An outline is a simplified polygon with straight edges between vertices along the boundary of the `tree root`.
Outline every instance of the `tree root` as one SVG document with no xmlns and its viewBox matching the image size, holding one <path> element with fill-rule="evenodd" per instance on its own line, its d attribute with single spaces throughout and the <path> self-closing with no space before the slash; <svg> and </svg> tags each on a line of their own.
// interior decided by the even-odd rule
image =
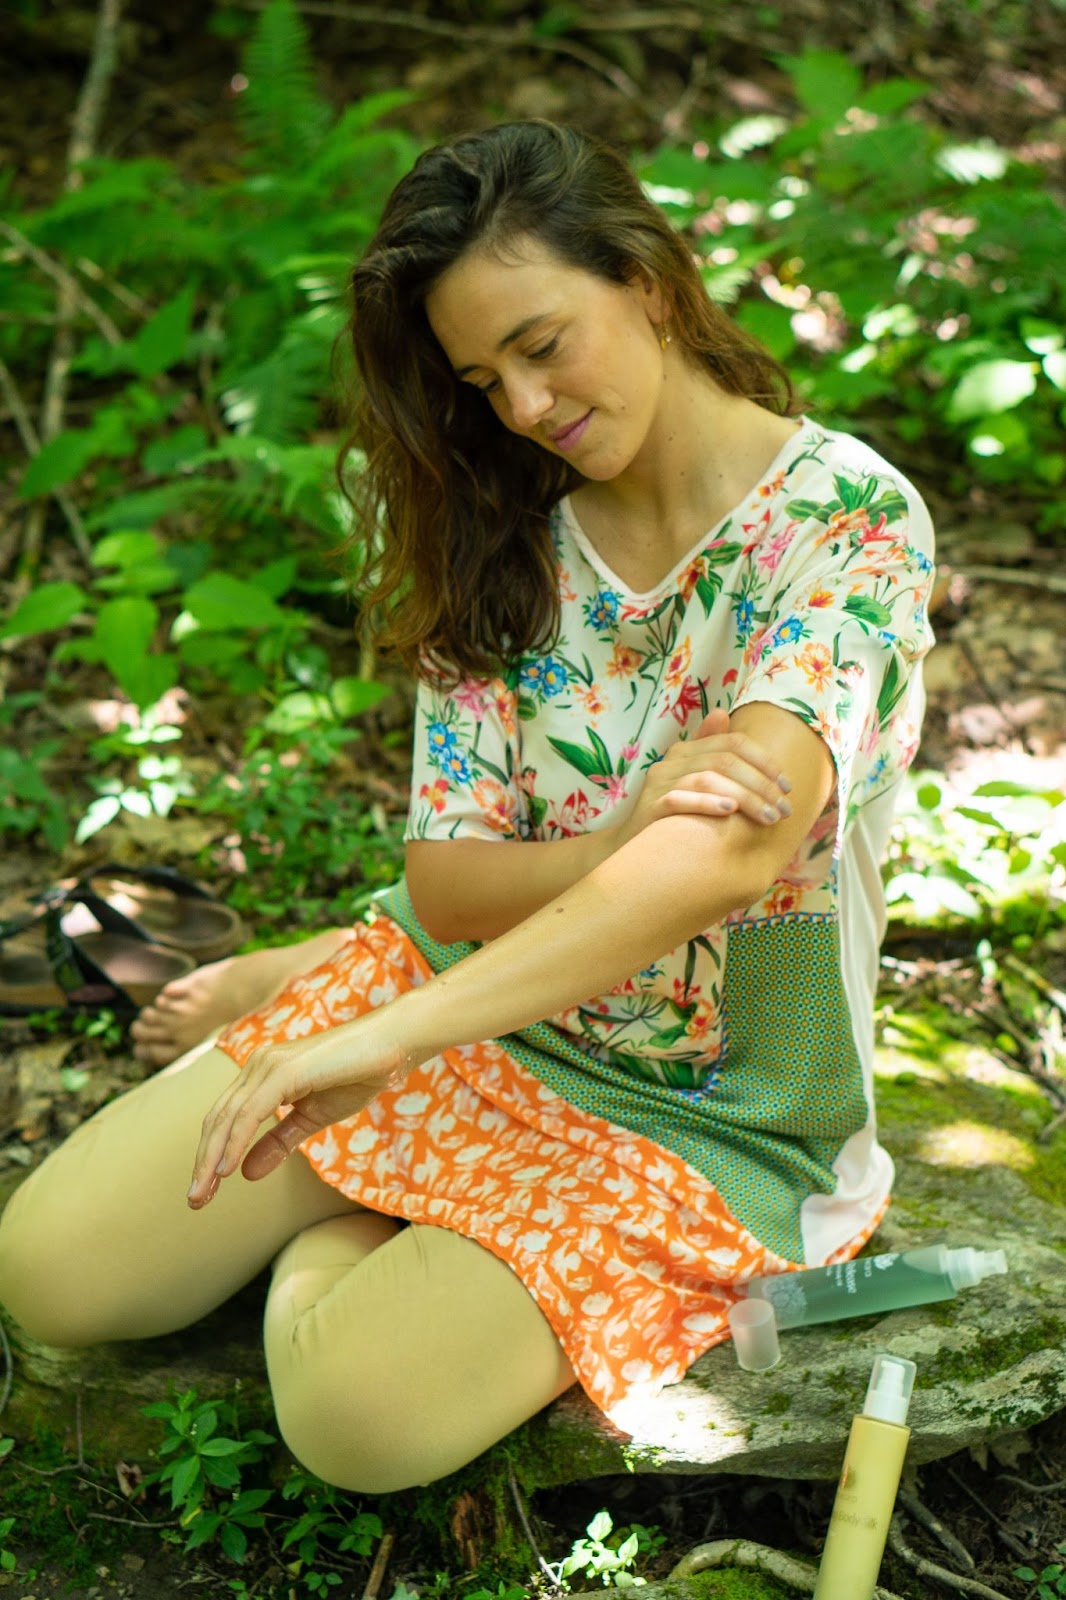
<svg viewBox="0 0 1066 1600">
<path fill-rule="evenodd" d="M 670 1581 L 687 1578 L 710 1568 L 731 1566 L 758 1571 L 801 1593 L 813 1593 L 817 1579 L 816 1569 L 771 1547 L 740 1539 L 725 1539 L 697 1546 L 678 1562 L 670 1573 Z M 873 1600 L 901 1600 L 892 1592 L 879 1587 L 874 1590 Z"/>
<path fill-rule="evenodd" d="M 920 1576 L 929 1577 L 954 1588 L 963 1594 L 978 1596 L 982 1600 L 1009 1600 L 1003 1593 L 975 1579 L 956 1573 L 918 1555 L 905 1543 L 898 1518 L 892 1517 L 888 1542 L 893 1551 Z"/>
</svg>

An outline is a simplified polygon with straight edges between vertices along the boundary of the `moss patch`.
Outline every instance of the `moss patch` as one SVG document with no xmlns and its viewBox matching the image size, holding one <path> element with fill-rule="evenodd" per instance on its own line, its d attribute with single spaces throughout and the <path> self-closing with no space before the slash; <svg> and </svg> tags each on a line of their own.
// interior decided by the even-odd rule
<svg viewBox="0 0 1066 1600">
<path fill-rule="evenodd" d="M 1066 1205 L 1066 1128 L 1041 1145 L 1036 1140 L 1054 1115 L 1036 1084 L 1019 1072 L 1011 1072 L 973 1049 L 946 1044 L 935 1069 L 924 1064 L 918 1055 L 899 1050 L 879 1053 L 877 1100 L 887 1146 L 934 1167 L 959 1170 L 987 1166 L 1007 1166 L 1018 1174 L 1034 1194 L 1057 1205 Z"/>
</svg>

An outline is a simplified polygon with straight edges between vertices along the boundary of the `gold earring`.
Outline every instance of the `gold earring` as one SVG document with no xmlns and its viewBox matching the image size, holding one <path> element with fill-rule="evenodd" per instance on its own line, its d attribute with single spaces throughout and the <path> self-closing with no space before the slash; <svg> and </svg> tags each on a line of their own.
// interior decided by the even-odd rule
<svg viewBox="0 0 1066 1600">
<path fill-rule="evenodd" d="M 671 334 L 667 331 L 665 327 L 661 327 L 659 341 L 661 350 L 665 350 L 672 340 Z"/>
</svg>

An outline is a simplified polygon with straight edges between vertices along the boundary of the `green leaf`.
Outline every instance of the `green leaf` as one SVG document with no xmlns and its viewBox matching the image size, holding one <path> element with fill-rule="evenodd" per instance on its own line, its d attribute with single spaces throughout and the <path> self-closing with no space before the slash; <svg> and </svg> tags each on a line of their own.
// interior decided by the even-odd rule
<svg viewBox="0 0 1066 1600">
<path fill-rule="evenodd" d="M 105 795 L 99 797 L 90 804 L 75 833 L 75 842 L 79 844 L 92 837 L 115 818 L 121 809 L 120 799 L 114 795 Z"/>
<path fill-rule="evenodd" d="M 93 565 L 99 567 L 115 567 L 124 568 L 154 561 L 159 557 L 159 540 L 154 533 L 142 530 L 124 530 L 108 534 L 96 544 L 93 550 Z"/>
<path fill-rule="evenodd" d="M 990 139 L 985 138 L 965 144 L 947 145 L 935 155 L 936 165 L 956 182 L 973 185 L 983 180 L 996 180 L 1003 176 L 1009 164 L 1009 153 Z"/>
<path fill-rule="evenodd" d="M 610 760 L 604 765 L 600 754 L 593 750 L 572 742 L 549 738 L 548 742 L 566 762 L 586 778 L 610 776 Z"/>
<path fill-rule="evenodd" d="M 919 81 L 902 78 L 892 78 L 865 90 L 859 102 L 862 109 L 878 116 L 891 117 L 929 92 L 929 86 Z"/>
<path fill-rule="evenodd" d="M 1023 342 L 1035 355 L 1042 356 L 1062 350 L 1066 344 L 1066 337 L 1057 324 L 1041 319 L 1029 317 L 1021 317 L 1019 327 Z"/>
<path fill-rule="evenodd" d="M 1066 391 L 1066 351 L 1058 350 L 1044 356 L 1042 363 L 1045 374 L 1055 387 L 1061 391 Z"/>
<path fill-rule="evenodd" d="M 821 120 L 834 120 L 859 101 L 861 93 L 861 75 L 846 56 L 840 53 L 808 50 L 800 57 L 783 56 L 778 58 L 790 75 L 797 98 L 811 115 Z"/>
<path fill-rule="evenodd" d="M 978 362 L 965 373 L 948 401 L 947 414 L 949 420 L 955 422 L 971 420 L 1009 410 L 1031 396 L 1036 387 L 1036 377 L 1032 363 L 1003 359 Z"/>
<path fill-rule="evenodd" d="M 379 703 L 389 692 L 387 685 L 353 676 L 346 676 L 334 681 L 330 689 L 330 696 L 339 718 L 346 719 L 358 715 Z"/>
<path fill-rule="evenodd" d="M 158 608 L 145 597 L 127 596 L 104 603 L 97 614 L 94 637 L 99 641 L 102 659 L 116 678 L 120 677 L 124 663 L 132 657 L 142 656 L 147 652 L 159 620 Z"/>
<path fill-rule="evenodd" d="M 206 1457 L 217 1457 L 230 1456 L 239 1453 L 246 1448 L 243 1441 L 222 1437 L 215 1437 L 207 1440 L 200 1449 L 200 1454 Z"/>
<path fill-rule="evenodd" d="M 146 472 L 159 476 L 167 476 L 198 461 L 207 448 L 207 436 L 203 428 L 195 424 L 189 424 L 152 441 L 145 449 L 142 456 L 142 462 Z"/>
<path fill-rule="evenodd" d="M 696 581 L 696 592 L 704 611 L 705 616 L 709 617 L 716 602 L 721 589 L 721 578 L 716 574 L 701 574 Z"/>
<path fill-rule="evenodd" d="M 894 652 L 888 662 L 877 700 L 876 711 L 880 724 L 883 728 L 908 685 L 898 657 Z"/>
<path fill-rule="evenodd" d="M 0 638 L 23 637 L 55 631 L 63 628 L 89 605 L 88 597 L 77 585 L 66 582 L 44 583 L 27 595 L 0 628 Z"/>
<path fill-rule="evenodd" d="M 184 597 L 186 610 L 202 628 L 213 631 L 246 630 L 250 628 L 281 626 L 296 614 L 282 611 L 257 585 L 235 578 L 226 573 L 216 572 L 208 574 L 190 587 Z"/>
<path fill-rule="evenodd" d="M 329 695 L 325 693 L 300 690 L 282 697 L 263 720 L 262 726 L 272 732 L 287 733 L 300 733 L 310 728 L 336 722 L 336 713 Z"/>
<path fill-rule="evenodd" d="M 140 330 L 131 344 L 131 358 L 135 371 L 142 377 L 157 376 L 184 358 L 188 341 L 196 288 L 195 282 L 190 281 L 175 297 L 164 305 Z"/>
<path fill-rule="evenodd" d="M 62 432 L 43 446 L 27 466 L 18 489 L 19 496 L 29 499 L 49 492 L 69 482 L 80 474 L 95 455 L 99 453 L 99 440 L 94 429 L 69 429 Z"/>
<path fill-rule="evenodd" d="M 892 612 L 884 604 L 867 595 L 851 595 L 846 600 L 843 608 L 846 613 L 877 628 L 885 628 L 891 620 Z"/>
<path fill-rule="evenodd" d="M 174 1507 L 184 1503 L 196 1503 L 200 1497 L 195 1490 L 202 1489 L 201 1470 L 197 1456 L 191 1454 L 178 1463 L 171 1482 L 172 1503 Z"/>
</svg>

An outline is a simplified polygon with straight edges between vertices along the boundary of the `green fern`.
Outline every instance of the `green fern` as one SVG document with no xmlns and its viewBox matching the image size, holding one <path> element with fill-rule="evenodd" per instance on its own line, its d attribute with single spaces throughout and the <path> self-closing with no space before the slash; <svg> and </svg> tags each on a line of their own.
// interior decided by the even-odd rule
<svg viewBox="0 0 1066 1600">
<path fill-rule="evenodd" d="M 256 167 L 271 164 L 285 171 L 300 171 L 317 151 L 331 120 L 331 109 L 316 92 L 307 30 L 290 0 L 274 0 L 262 13 L 243 55 L 243 68 L 249 83 L 239 102 L 244 131 L 256 158 Z"/>
<path fill-rule="evenodd" d="M 296 440 L 309 431 L 314 424 L 322 399 L 330 387 L 329 358 L 331 336 L 304 321 L 291 323 L 280 343 L 267 359 L 248 369 L 221 397 L 227 423 L 237 434 L 254 433 L 272 442 L 285 443 Z"/>
</svg>

